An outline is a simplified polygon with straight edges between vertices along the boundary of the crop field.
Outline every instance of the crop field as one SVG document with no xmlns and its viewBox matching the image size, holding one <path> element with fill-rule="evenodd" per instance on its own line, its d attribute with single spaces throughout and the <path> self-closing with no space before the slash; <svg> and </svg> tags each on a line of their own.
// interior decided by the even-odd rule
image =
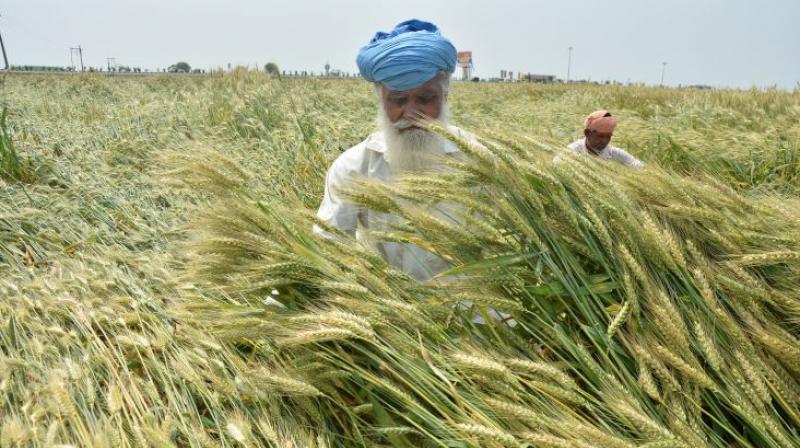
<svg viewBox="0 0 800 448">
<path fill-rule="evenodd" d="M 376 129 L 377 100 L 370 84 L 356 79 L 276 79 L 256 72 L 236 71 L 224 75 L 127 78 L 72 75 L 5 75 L 0 80 L 3 113 L 0 136 L 0 447 L 556 447 L 800 447 L 800 91 L 707 91 L 614 86 L 452 83 L 449 105 L 452 122 L 480 137 L 483 148 L 456 141 L 466 156 L 435 177 L 406 177 L 387 184 L 363 182 L 346 192 L 353 202 L 401 217 L 401 225 L 373 237 L 420 245 L 454 266 L 445 276 L 421 284 L 387 264 L 374 249 L 347 238 L 324 239 L 311 235 L 327 169 L 337 156 Z M 581 136 L 584 115 L 600 107 L 611 110 L 620 121 L 613 142 L 646 162 L 644 170 L 633 170 L 584 157 L 567 157 L 554 166 L 554 154 Z M 458 224 L 437 218 L 430 206 L 443 200 L 457 205 Z M 513 316 L 513 325 L 492 318 L 493 310 Z"/>
</svg>

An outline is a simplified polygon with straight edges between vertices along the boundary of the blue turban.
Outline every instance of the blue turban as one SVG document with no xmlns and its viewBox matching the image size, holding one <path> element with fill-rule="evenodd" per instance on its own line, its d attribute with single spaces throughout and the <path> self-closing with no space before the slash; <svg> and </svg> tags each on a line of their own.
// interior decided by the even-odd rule
<svg viewBox="0 0 800 448">
<path fill-rule="evenodd" d="M 434 78 L 441 71 L 454 72 L 456 61 L 456 50 L 449 40 L 441 36 L 437 26 L 431 23 L 414 19 L 399 23 L 390 33 L 377 32 L 368 45 L 361 48 L 357 57 L 357 63 L 361 74 L 367 81 L 382 83 L 392 90 L 399 91 L 414 89 Z"/>
</svg>

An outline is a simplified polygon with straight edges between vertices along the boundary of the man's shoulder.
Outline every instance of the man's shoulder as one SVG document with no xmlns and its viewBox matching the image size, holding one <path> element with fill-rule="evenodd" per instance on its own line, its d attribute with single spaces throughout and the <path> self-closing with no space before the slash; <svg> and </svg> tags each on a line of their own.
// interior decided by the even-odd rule
<svg viewBox="0 0 800 448">
<path fill-rule="evenodd" d="M 347 150 L 352 152 L 366 153 L 369 151 L 380 153 L 384 153 L 386 149 L 386 138 L 384 132 L 381 130 L 375 130 L 359 143 Z"/>
<path fill-rule="evenodd" d="M 572 150 L 575 151 L 581 151 L 585 149 L 584 145 L 584 141 L 583 139 L 579 139 L 567 145 L 567 148 Z"/>
<path fill-rule="evenodd" d="M 378 131 L 370 135 L 364 140 L 342 152 L 334 161 L 331 167 L 331 171 L 340 174 L 345 174 L 359 172 L 367 159 L 370 151 L 375 148 L 370 148 L 378 138 L 383 138 Z"/>
<path fill-rule="evenodd" d="M 608 148 L 610 153 L 612 157 L 617 158 L 629 158 L 633 157 L 632 155 L 625 150 L 619 147 L 609 145 Z"/>
<path fill-rule="evenodd" d="M 474 134 L 463 129 L 455 125 L 449 124 L 446 127 L 447 131 L 459 139 L 464 141 L 470 145 L 483 148 L 484 146 Z M 449 153 L 459 152 L 460 151 L 457 145 L 453 141 L 448 140 L 445 147 L 445 151 Z"/>
<path fill-rule="evenodd" d="M 477 137 L 473 134 L 457 126 L 449 123 L 446 127 L 449 132 L 456 136 L 465 140 L 472 141 L 477 141 Z"/>
<path fill-rule="evenodd" d="M 620 147 L 610 146 L 609 149 L 611 154 L 611 158 L 616 161 L 620 162 L 627 166 L 640 167 L 644 165 L 640 160 Z"/>
</svg>

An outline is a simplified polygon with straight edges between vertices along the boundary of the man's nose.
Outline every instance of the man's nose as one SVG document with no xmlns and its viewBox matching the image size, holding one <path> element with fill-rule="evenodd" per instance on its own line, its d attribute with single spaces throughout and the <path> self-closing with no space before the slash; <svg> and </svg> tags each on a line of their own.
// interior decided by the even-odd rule
<svg viewBox="0 0 800 448">
<path fill-rule="evenodd" d="M 417 104 L 413 101 L 409 101 L 405 106 L 403 113 L 403 118 L 409 119 L 418 118 L 420 110 Z"/>
</svg>

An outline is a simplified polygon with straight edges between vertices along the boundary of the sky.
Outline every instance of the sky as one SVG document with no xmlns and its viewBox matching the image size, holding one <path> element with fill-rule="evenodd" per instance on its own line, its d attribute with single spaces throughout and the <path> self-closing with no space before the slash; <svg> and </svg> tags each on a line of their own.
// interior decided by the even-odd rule
<svg viewBox="0 0 800 448">
<path fill-rule="evenodd" d="M 775 86 L 785 89 L 800 88 L 800 0 L 603 0 L 514 0 L 405 0 L 401 1 L 365 0 L 322 1 L 298 0 L 3 0 L 0 4 L 0 30 L 11 65 L 70 65 L 70 47 L 82 46 L 86 66 L 105 67 L 110 56 L 119 64 L 154 69 L 185 61 L 197 68 L 225 67 L 229 64 L 263 67 L 266 62 L 276 62 L 281 69 L 321 71 L 326 63 L 345 72 L 356 72 L 355 55 L 378 30 L 388 31 L 404 19 L 417 18 L 434 22 L 459 50 L 472 50 L 476 75 L 483 78 L 498 77 L 501 69 L 567 77 L 569 50 L 573 46 L 570 79 L 608 80 L 660 84 L 663 69 L 665 86 L 703 84 L 719 87 L 746 88 Z"/>
</svg>

